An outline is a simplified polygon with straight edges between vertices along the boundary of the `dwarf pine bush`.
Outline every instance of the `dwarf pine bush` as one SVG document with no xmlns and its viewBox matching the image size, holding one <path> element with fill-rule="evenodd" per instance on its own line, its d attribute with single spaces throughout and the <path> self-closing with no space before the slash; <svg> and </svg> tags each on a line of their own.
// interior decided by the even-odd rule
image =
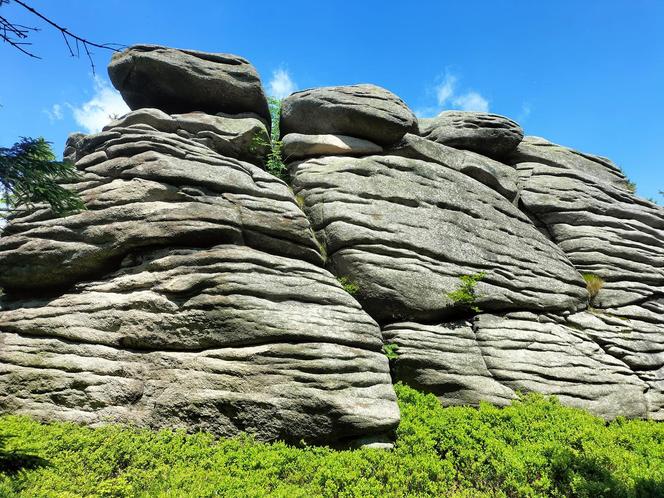
<svg viewBox="0 0 664 498">
<path fill-rule="evenodd" d="M 609 423 L 580 410 L 563 407 L 554 399 L 530 393 L 503 410 L 485 403 L 478 409 L 467 407 L 442 408 L 437 398 L 398 384 L 396 390 L 402 415 L 394 451 L 362 449 L 338 451 L 326 447 L 292 446 L 279 442 L 269 444 L 257 442 L 247 435 L 223 440 L 204 433 L 188 435 L 181 431 L 154 431 L 112 426 L 93 429 L 66 423 L 40 424 L 26 417 L 0 416 L 0 494 L 3 498 L 146 497 L 408 497 L 412 496 L 491 497 L 603 497 L 640 498 L 664 496 L 664 424 L 648 421 L 618 419 Z"/>
</svg>

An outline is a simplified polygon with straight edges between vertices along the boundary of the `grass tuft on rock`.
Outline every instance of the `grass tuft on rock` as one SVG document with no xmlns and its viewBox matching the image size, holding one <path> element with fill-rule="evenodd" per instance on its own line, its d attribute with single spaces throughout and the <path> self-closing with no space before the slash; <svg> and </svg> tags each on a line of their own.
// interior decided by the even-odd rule
<svg viewBox="0 0 664 498">
<path fill-rule="evenodd" d="M 619 419 L 609 423 L 580 410 L 562 407 L 557 400 L 530 393 L 503 410 L 485 403 L 478 409 L 467 407 L 442 408 L 437 398 L 398 384 L 396 390 L 402 415 L 394 451 L 364 449 L 339 451 L 323 447 L 295 447 L 279 442 L 269 444 L 257 442 L 248 436 L 217 440 L 205 432 L 188 435 L 181 431 L 154 431 L 112 426 L 93 429 L 66 423 L 41 424 L 26 417 L 0 416 L 0 494 L 3 498 L 24 497 L 198 497 L 372 497 L 441 496 L 464 497 L 604 497 L 639 498 L 664 496 L 664 423 Z"/>
<path fill-rule="evenodd" d="M 586 284 L 587 290 L 589 294 L 589 298 L 591 302 L 598 294 L 600 290 L 604 287 L 605 283 L 603 279 L 597 275 L 590 273 L 584 273 L 582 276 Z"/>
</svg>

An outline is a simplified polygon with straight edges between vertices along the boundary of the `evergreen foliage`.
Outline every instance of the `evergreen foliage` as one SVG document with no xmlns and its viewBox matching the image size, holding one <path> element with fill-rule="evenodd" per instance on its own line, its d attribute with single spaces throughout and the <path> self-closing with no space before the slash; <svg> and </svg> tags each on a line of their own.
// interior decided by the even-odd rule
<svg viewBox="0 0 664 498">
<path fill-rule="evenodd" d="M 0 148 L 0 194 L 4 199 L 5 206 L 0 212 L 10 213 L 22 207 L 32 208 L 34 204 L 47 203 L 57 215 L 64 215 L 84 209 L 84 204 L 77 194 L 63 187 L 59 182 L 77 179 L 78 175 L 73 163 L 56 161 L 49 143 L 42 138 L 24 138 L 9 148 Z"/>
<path fill-rule="evenodd" d="M 457 289 L 445 295 L 455 303 L 464 305 L 473 311 L 479 313 L 481 310 L 476 306 L 474 304 L 478 296 L 476 292 L 476 285 L 487 276 L 484 271 L 468 275 L 463 275 L 459 277 L 460 283 Z"/>
</svg>

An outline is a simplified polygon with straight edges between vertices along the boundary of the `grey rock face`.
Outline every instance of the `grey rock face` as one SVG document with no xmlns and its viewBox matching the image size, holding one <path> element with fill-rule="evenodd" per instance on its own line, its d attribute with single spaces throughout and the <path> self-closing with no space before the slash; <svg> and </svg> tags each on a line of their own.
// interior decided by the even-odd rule
<svg viewBox="0 0 664 498">
<path fill-rule="evenodd" d="M 250 431 L 260 439 L 388 448 L 400 417 L 390 377 L 436 395 L 444 405 L 512 402 L 520 391 L 539 391 L 607 418 L 623 415 L 664 420 L 664 209 L 634 196 L 625 175 L 611 161 L 524 135 L 513 120 L 485 113 L 449 112 L 420 123 L 396 94 L 369 84 L 299 91 L 284 100 L 280 123 L 291 186 L 263 170 L 270 127 L 267 102 L 254 67 L 240 57 L 138 44 L 113 57 L 108 74 L 134 111 L 110 123 L 100 134 L 69 136 L 64 157 L 75 162 L 80 176 L 66 185 L 83 198 L 88 210 L 58 219 L 43 205 L 12 216 L 0 239 L 0 413 L 21 413 L 47 420 L 67 420 L 94 425 L 111 422 L 210 431 L 222 437 Z M 482 272 L 468 303 L 451 293 L 462 290 L 461 277 Z M 605 286 L 590 300 L 582 272 L 602 277 Z M 386 343 L 396 344 L 398 357 L 390 365 L 380 348 Z M 343 289 L 350 283 L 359 290 L 352 296 Z"/>
<path fill-rule="evenodd" d="M 603 349 L 607 353 L 626 365 L 649 387 L 645 395 L 648 405 L 648 416 L 656 420 L 664 420 L 664 298 L 659 297 L 639 304 L 601 310 L 596 308 L 591 312 L 584 312 L 571 315 L 565 320 L 569 325 L 581 330 Z"/>
<path fill-rule="evenodd" d="M 410 322 L 390 324 L 383 329 L 383 336 L 386 343 L 398 345 L 394 371 L 396 379 L 418 389 L 436 394 L 444 406 L 457 405 L 468 405 L 477 406 L 481 400 L 504 406 L 517 397 L 514 391 L 495 380 L 487 366 L 470 322 L 457 321 L 435 325 L 427 325 Z"/>
<path fill-rule="evenodd" d="M 283 155 L 286 161 L 291 161 L 308 157 L 332 155 L 345 155 L 358 156 L 376 154 L 382 153 L 384 148 L 367 140 L 349 136 L 328 134 L 324 135 L 307 135 L 296 133 L 290 133 L 283 138 Z"/>
<path fill-rule="evenodd" d="M 121 422 L 154 427 L 181 427 L 228 436 L 247 430 L 263 440 L 284 439 L 294 441 L 329 442 L 381 434 L 395 429 L 399 415 L 378 328 L 328 272 L 308 263 L 241 246 L 225 245 L 207 249 L 165 249 L 127 258 L 122 269 L 102 280 L 79 285 L 70 292 L 53 298 L 5 303 L 0 319 L 0 411 L 25 414 L 48 420 L 67 420 L 91 424 Z"/>
<path fill-rule="evenodd" d="M 544 164 L 555 168 L 570 169 L 595 177 L 597 181 L 610 184 L 625 189 L 627 188 L 627 179 L 619 167 L 606 158 L 577 151 L 548 141 L 540 137 L 526 136 L 512 154 L 506 159 L 510 164 L 531 163 Z"/>
<path fill-rule="evenodd" d="M 259 116 L 250 114 L 234 115 L 223 114 L 211 115 L 199 112 L 169 115 L 157 109 L 144 108 L 130 113 L 104 127 L 103 132 L 117 128 L 127 128 L 131 127 L 177 134 L 178 136 L 204 145 L 220 155 L 250 162 L 254 164 L 262 164 L 265 156 L 268 152 L 269 134 L 265 125 Z"/>
<path fill-rule="evenodd" d="M 521 180 L 521 201 L 524 207 L 544 224 L 553 241 L 557 243 L 580 272 L 599 275 L 606 283 L 592 304 L 600 308 L 622 306 L 641 302 L 664 293 L 664 209 L 644 200 L 639 199 L 625 189 L 615 171 L 608 164 L 603 170 L 600 162 L 593 168 L 588 167 L 590 160 L 583 156 L 562 150 L 559 157 L 548 147 L 546 161 L 521 163 L 517 165 Z M 579 157 L 578 163 L 571 162 L 574 157 Z"/>
<path fill-rule="evenodd" d="M 226 122 L 223 118 L 207 117 L 197 122 L 198 115 L 174 117 L 171 121 L 162 116 L 164 123 L 184 122 L 183 134 L 192 136 L 196 127 L 203 129 L 188 139 L 179 134 L 159 131 L 149 124 L 121 126 L 139 119 L 158 127 L 153 112 L 139 111 L 128 116 L 116 126 L 100 134 L 86 137 L 78 148 L 85 154 L 76 164 L 82 174 L 81 181 L 74 186 L 86 203 L 88 210 L 74 215 L 53 219 L 45 210 L 18 218 L 8 225 L 0 242 L 0 286 L 11 291 L 37 292 L 43 289 L 66 287 L 82 279 L 93 278 L 114 269 L 122 258 L 133 251 L 148 247 L 185 245 L 203 247 L 221 243 L 244 244 L 272 253 L 294 257 L 319 264 L 322 260 L 308 221 L 296 204 L 287 185 L 252 164 L 218 154 L 207 145 L 209 139 L 215 148 L 221 143 L 204 132 L 211 122 L 218 126 Z M 228 136 L 239 126 L 241 130 L 258 130 L 255 121 L 238 125 L 238 120 L 231 120 Z M 232 147 L 234 138 L 224 144 Z"/>
<path fill-rule="evenodd" d="M 532 313 L 514 313 L 504 316 L 479 314 L 472 325 L 461 322 L 429 326 L 410 323 L 390 325 L 384 332 L 387 340 L 398 345 L 398 357 L 395 367 L 397 379 L 406 381 L 436 394 L 444 404 L 477 404 L 481 399 L 503 405 L 515 397 L 515 391 L 533 391 L 556 396 L 566 405 L 582 408 L 602 417 L 613 418 L 617 416 L 644 417 L 653 415 L 647 393 L 649 386 L 624 363 L 606 352 L 583 331 Z"/>
<path fill-rule="evenodd" d="M 437 163 L 465 174 L 491 188 L 505 197 L 509 200 L 514 200 L 518 191 L 516 183 L 517 177 L 516 169 L 512 167 L 473 152 L 461 150 L 439 144 L 412 134 L 406 134 L 400 143 L 389 150 L 390 154 Z"/>
<path fill-rule="evenodd" d="M 445 111 L 434 118 L 420 122 L 420 132 L 421 136 L 438 143 L 452 147 L 473 151 L 486 156 L 501 159 L 514 151 L 524 137 L 523 129 L 515 122 L 508 118 L 494 114 L 480 112 L 458 111 Z"/>
<path fill-rule="evenodd" d="M 176 49 L 153 45 L 135 45 L 121 52 L 114 54 L 108 68 L 109 78 L 132 110 L 143 108 L 156 108 L 170 114 L 198 111 L 214 114 L 221 112 L 234 114 L 252 112 L 269 120 L 268 105 L 259 77 L 254 67 L 244 58 L 229 54 L 208 53 L 191 50 Z"/>
<path fill-rule="evenodd" d="M 404 134 L 417 132 L 417 120 L 412 112 L 401 99 L 389 91 L 374 85 L 363 84 L 359 85 L 317 88 L 296 92 L 283 100 L 281 114 L 280 129 L 283 136 L 290 133 L 311 134 L 329 134 L 346 135 L 366 139 L 380 145 L 388 145 L 399 141 Z"/>
<path fill-rule="evenodd" d="M 431 321 L 462 312 L 465 307 L 453 302 L 445 294 L 458 289 L 459 276 L 484 271 L 488 275 L 477 287 L 477 306 L 483 309 L 522 309 L 559 311 L 580 309 L 585 306 L 587 295 L 583 280 L 561 251 L 532 226 L 529 220 L 501 195 L 458 171 L 437 164 L 395 156 L 371 156 L 363 158 L 329 157 L 294 163 L 291 167 L 293 189 L 304 201 L 303 207 L 328 255 L 328 262 L 336 274 L 347 276 L 359 286 L 357 297 L 369 314 L 382 323 L 406 320 Z"/>
</svg>

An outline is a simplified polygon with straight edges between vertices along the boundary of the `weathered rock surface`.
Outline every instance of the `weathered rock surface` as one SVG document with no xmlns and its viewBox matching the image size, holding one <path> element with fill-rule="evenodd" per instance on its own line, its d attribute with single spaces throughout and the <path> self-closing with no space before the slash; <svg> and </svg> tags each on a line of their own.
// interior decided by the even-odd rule
<svg viewBox="0 0 664 498">
<path fill-rule="evenodd" d="M 265 156 L 268 152 L 269 135 L 266 127 L 259 116 L 248 114 L 233 115 L 223 114 L 211 115 L 199 112 L 169 115 L 157 109 L 144 108 L 127 114 L 104 127 L 103 132 L 116 128 L 127 128 L 132 126 L 139 128 L 177 134 L 181 137 L 204 145 L 220 155 L 238 159 L 256 164 L 262 164 Z M 84 140 L 80 147 L 84 144 L 91 142 Z M 80 151 L 84 154 L 90 151 Z"/>
<path fill-rule="evenodd" d="M 296 92 L 283 100 L 281 112 L 280 129 L 283 136 L 290 133 L 311 134 L 329 134 L 346 135 L 369 140 L 380 145 L 388 145 L 399 141 L 404 134 L 417 132 L 417 120 L 412 112 L 401 99 L 389 91 L 375 85 L 364 84 L 358 85 L 317 88 Z"/>
<path fill-rule="evenodd" d="M 461 322 L 429 326 L 407 323 L 394 324 L 385 329 L 386 340 L 398 345 L 398 357 L 395 367 L 397 379 L 412 383 L 438 395 L 443 404 L 477 404 L 481 399 L 502 405 L 514 398 L 516 391 L 533 391 L 556 396 L 566 405 L 579 407 L 608 418 L 618 416 L 645 417 L 653 414 L 648 401 L 648 385 L 622 361 L 607 353 L 583 331 L 556 322 L 549 317 L 528 313 L 514 313 L 503 316 L 482 314 L 475 319 L 473 325 Z"/>
<path fill-rule="evenodd" d="M 407 134 L 397 145 L 390 149 L 390 154 L 436 163 L 461 172 L 491 188 L 501 194 L 509 200 L 515 199 L 518 191 L 516 182 L 517 178 L 517 173 L 515 168 L 476 153 L 457 149 L 436 143 L 412 134 Z"/>
<path fill-rule="evenodd" d="M 658 420 L 664 420 L 664 298 L 660 297 L 637 305 L 632 305 L 602 310 L 594 309 L 592 313 L 586 312 L 571 315 L 565 320 L 569 325 L 581 330 L 600 346 L 607 354 L 614 357 L 629 367 L 648 387 L 645 396 L 648 403 L 648 417 Z"/>
<path fill-rule="evenodd" d="M 413 322 L 404 322 L 387 325 L 383 330 L 383 336 L 386 343 L 398 345 L 394 371 L 396 380 L 401 381 L 415 388 L 436 394 L 444 405 L 478 405 L 480 401 L 486 401 L 502 406 L 516 398 L 515 392 L 494 379 L 486 364 L 471 324 L 465 320 L 434 325 L 426 325 Z"/>
<path fill-rule="evenodd" d="M 211 431 L 219 435 L 233 435 L 246 430 L 265 440 L 280 439 L 326 442 L 381 434 L 392 430 L 400 419 L 377 326 L 328 272 L 306 262 L 272 255 L 246 247 L 226 245 L 207 249 L 166 249 L 128 258 L 124 268 L 100 281 L 85 283 L 56 298 L 5 303 L 0 319 L 0 407 L 5 410 L 46 419 L 61 419 L 87 423 L 129 422 L 156 427 L 181 427 Z"/>
<path fill-rule="evenodd" d="M 44 289 L 65 287 L 83 279 L 96 277 L 116 268 L 119 261 L 131 252 L 140 248 L 178 245 L 203 247 L 221 243 L 244 244 L 270 252 L 318 263 L 322 261 L 308 221 L 296 204 L 287 185 L 252 164 L 218 154 L 199 140 L 184 138 L 178 134 L 159 131 L 148 125 L 123 127 L 122 123 L 97 135 L 87 136 L 79 147 L 86 155 L 76 163 L 83 176 L 76 186 L 89 210 L 63 218 L 53 218 L 42 212 L 17 219 L 6 228 L 6 235 L 0 238 L 0 286 L 11 291 L 35 292 Z M 129 115 L 125 120 L 144 118 L 156 126 L 153 114 L 141 110 L 138 115 Z M 208 116 L 198 125 L 207 126 L 217 118 Z M 186 119 L 195 120 L 197 115 L 189 115 Z"/>
<path fill-rule="evenodd" d="M 12 216 L 0 238 L 0 411 L 92 424 L 115 422 L 210 431 L 223 437 L 249 431 L 261 439 L 386 446 L 399 418 L 391 377 L 437 395 L 443 404 L 511 403 L 519 391 L 539 391 L 608 418 L 620 415 L 664 420 L 664 209 L 634 196 L 622 170 L 608 160 L 524 135 L 513 120 L 484 113 L 448 112 L 421 122 L 395 94 L 371 84 L 320 88 L 294 93 L 283 102 L 280 127 L 291 186 L 263 170 L 270 136 L 267 102 L 254 67 L 238 57 L 138 44 L 113 57 L 108 74 L 133 110 L 93 135 L 71 134 L 65 152 L 81 174 L 67 185 L 82 196 L 88 210 L 58 219 L 43 205 Z M 469 300 L 449 294 L 462 288 L 461 276 L 481 273 Z M 602 277 L 605 286 L 591 300 L 581 273 Z M 380 347 L 387 342 L 399 348 L 390 366 Z"/>
<path fill-rule="evenodd" d="M 365 155 L 378 154 L 383 152 L 383 148 L 376 144 L 367 140 L 349 136 L 328 134 L 324 135 L 308 135 L 297 133 L 291 133 L 282 138 L 283 148 L 283 156 L 285 161 L 291 161 L 309 157 L 331 155 L 343 155 L 360 156 Z"/>
<path fill-rule="evenodd" d="M 523 130 L 517 123 L 506 117 L 482 112 L 458 111 L 444 111 L 434 118 L 420 122 L 420 132 L 421 136 L 438 143 L 461 149 L 473 151 L 494 158 L 501 159 L 514 151 L 524 137 Z"/>
<path fill-rule="evenodd" d="M 112 83 L 132 110 L 143 108 L 156 108 L 170 114 L 198 111 L 214 114 L 221 112 L 234 114 L 252 112 L 269 120 L 268 105 L 259 77 L 254 67 L 244 58 L 232 54 L 209 53 L 192 50 L 176 49 L 155 45 L 134 45 L 119 53 L 114 54 L 108 67 L 108 72 Z"/>
<path fill-rule="evenodd" d="M 428 322 L 461 312 L 466 308 L 452 301 L 445 295 L 459 287 L 459 276 L 484 271 L 488 275 L 477 287 L 477 306 L 487 310 L 522 309 L 555 311 L 576 310 L 584 307 L 587 297 L 583 280 L 561 251 L 532 226 L 529 220 L 501 195 L 466 175 L 441 165 L 397 156 L 370 156 L 365 158 L 327 157 L 294 163 L 291 167 L 293 189 L 304 201 L 304 210 L 311 221 L 318 239 L 326 248 L 329 264 L 336 274 L 346 276 L 359 286 L 357 297 L 369 314 L 382 323 L 407 320 Z"/>
<path fill-rule="evenodd" d="M 633 304 L 664 294 L 664 209 L 649 202 L 637 198 L 623 187 L 623 182 L 610 164 L 595 163 L 584 156 L 567 151 L 547 146 L 538 146 L 546 149 L 547 157 L 536 162 L 517 163 L 521 187 L 521 204 L 545 226 L 552 239 L 566 254 L 579 271 L 600 276 L 607 283 L 592 303 L 598 307 L 613 307 Z M 539 159 L 530 155 L 529 160 Z M 595 164 L 594 168 L 587 163 Z"/>
<path fill-rule="evenodd" d="M 505 161 L 515 165 L 522 163 L 535 163 L 544 164 L 555 168 L 572 169 L 594 177 L 599 181 L 629 190 L 627 179 L 619 167 L 606 158 L 577 151 L 548 141 L 540 137 L 526 136 L 521 142 L 515 151 Z"/>
</svg>

